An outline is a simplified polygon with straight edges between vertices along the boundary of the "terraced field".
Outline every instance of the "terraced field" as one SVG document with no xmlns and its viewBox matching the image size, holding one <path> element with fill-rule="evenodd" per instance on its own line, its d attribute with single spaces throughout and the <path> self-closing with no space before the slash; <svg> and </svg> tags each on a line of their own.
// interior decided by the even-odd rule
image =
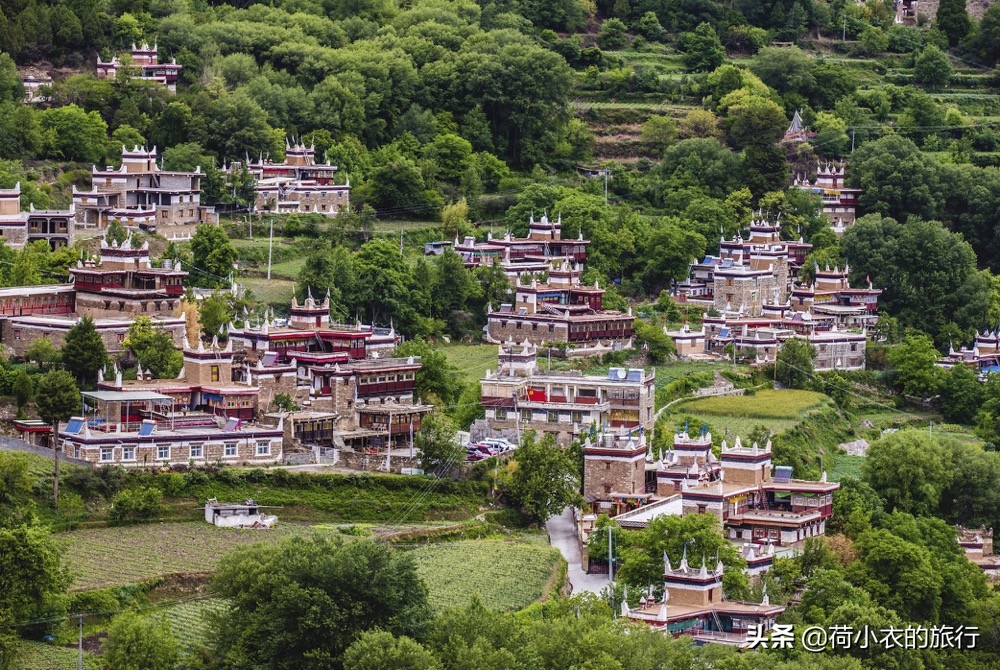
<svg viewBox="0 0 1000 670">
<path fill-rule="evenodd" d="M 718 439 L 727 436 L 732 440 L 736 436 L 747 437 L 755 427 L 763 425 L 777 433 L 793 428 L 802 420 L 809 411 L 820 407 L 830 401 L 823 394 L 807 391 L 779 390 L 764 390 L 748 396 L 713 397 L 685 401 L 671 407 L 664 420 L 670 425 L 688 415 L 702 419 L 710 425 Z"/>
<path fill-rule="evenodd" d="M 61 534 L 56 537 L 66 547 L 68 563 L 74 575 L 72 590 L 83 590 L 141 582 L 163 575 L 177 573 L 205 572 L 213 570 L 224 553 L 237 547 L 260 542 L 274 543 L 283 538 L 312 531 L 309 527 L 284 524 L 269 530 L 231 529 L 220 528 L 204 523 L 164 523 L 120 528 L 85 529 Z"/>
</svg>

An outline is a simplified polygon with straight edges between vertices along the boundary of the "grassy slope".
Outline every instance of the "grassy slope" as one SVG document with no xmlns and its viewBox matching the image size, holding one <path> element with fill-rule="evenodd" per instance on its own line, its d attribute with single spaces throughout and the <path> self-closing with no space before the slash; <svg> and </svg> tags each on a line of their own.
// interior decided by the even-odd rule
<svg viewBox="0 0 1000 670">
<path fill-rule="evenodd" d="M 809 391 L 777 390 L 762 390 L 753 395 L 696 399 L 682 402 L 672 407 L 664 420 L 671 429 L 673 420 L 688 415 L 702 419 L 712 427 L 717 444 L 725 437 L 731 445 L 735 436 L 747 437 L 754 428 L 762 425 L 774 432 L 773 440 L 774 464 L 794 466 L 796 477 L 818 478 L 822 469 L 833 469 L 837 443 L 852 439 L 850 427 L 824 395 Z"/>
<path fill-rule="evenodd" d="M 449 362 L 456 367 L 464 380 L 468 383 L 477 384 L 483 377 L 487 369 L 497 370 L 498 352 L 496 345 L 469 345 L 455 344 L 440 347 L 440 351 L 445 354 Z"/>
</svg>

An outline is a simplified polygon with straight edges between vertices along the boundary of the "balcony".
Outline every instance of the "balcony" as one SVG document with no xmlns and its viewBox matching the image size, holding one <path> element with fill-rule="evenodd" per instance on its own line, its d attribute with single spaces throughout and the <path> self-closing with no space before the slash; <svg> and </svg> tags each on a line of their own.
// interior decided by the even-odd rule
<svg viewBox="0 0 1000 670">
<path fill-rule="evenodd" d="M 365 397 L 378 396 L 388 394 L 412 393 L 414 386 L 414 380 L 397 382 L 389 382 L 359 385 L 357 393 L 359 397 Z"/>
</svg>

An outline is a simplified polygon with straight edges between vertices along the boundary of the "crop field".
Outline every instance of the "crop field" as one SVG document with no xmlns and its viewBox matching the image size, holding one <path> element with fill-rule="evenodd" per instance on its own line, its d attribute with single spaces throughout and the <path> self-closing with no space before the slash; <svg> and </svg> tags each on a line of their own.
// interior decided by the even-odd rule
<svg viewBox="0 0 1000 670">
<path fill-rule="evenodd" d="M 182 647 L 188 649 L 205 641 L 209 622 L 214 617 L 222 613 L 227 608 L 227 600 L 220 598 L 207 598 L 179 604 L 165 610 L 166 618 Z"/>
<path fill-rule="evenodd" d="M 861 472 L 865 457 L 859 456 L 853 456 L 841 453 L 838 453 L 835 458 L 835 466 L 828 476 L 829 480 L 838 482 L 848 478 L 861 479 Z"/>
<path fill-rule="evenodd" d="M 430 604 L 437 609 L 463 606 L 475 595 L 488 607 L 500 611 L 517 611 L 544 597 L 561 559 L 557 550 L 547 546 L 500 540 L 481 540 L 477 541 L 460 541 L 422 546 L 412 551 L 419 574 L 428 586 Z"/>
<path fill-rule="evenodd" d="M 39 642 L 21 641 L 14 661 L 13 670 L 76 670 L 78 666 L 78 653 L 75 649 Z M 85 652 L 84 657 L 84 668 L 91 670 L 98 668 L 98 661 Z"/>
<path fill-rule="evenodd" d="M 753 395 L 703 398 L 679 404 L 678 410 L 687 413 L 710 416 L 728 416 L 752 419 L 781 419 L 794 421 L 800 419 L 804 413 L 821 405 L 827 400 L 825 395 L 811 391 L 791 390 L 768 390 L 760 391 Z"/>
<path fill-rule="evenodd" d="M 463 378 L 468 383 L 479 383 L 487 369 L 497 370 L 498 352 L 496 345 L 468 345 L 454 344 L 440 347 L 440 351 L 445 354 L 449 362 L 456 367 Z"/>
<path fill-rule="evenodd" d="M 763 426 L 777 434 L 795 427 L 800 422 L 796 420 L 764 418 L 749 418 L 726 416 L 710 416 L 686 411 L 682 407 L 676 413 L 667 414 L 657 426 L 657 435 L 670 435 L 670 431 L 676 431 L 683 428 L 682 417 L 693 416 L 704 421 L 711 429 L 715 443 L 720 444 L 722 440 L 726 440 L 729 446 L 733 446 L 736 437 L 740 437 L 744 444 L 753 432 Z M 696 433 L 700 428 L 702 424 L 692 420 L 688 427 L 689 432 Z"/>
<path fill-rule="evenodd" d="M 239 282 L 246 288 L 251 289 L 258 300 L 271 304 L 287 306 L 291 301 L 295 288 L 295 282 L 287 279 L 270 279 L 255 277 L 242 277 Z"/>
<path fill-rule="evenodd" d="M 682 416 L 692 416 L 704 419 L 711 427 L 716 441 L 727 439 L 731 444 L 737 435 L 746 440 L 755 427 L 764 426 L 776 433 L 794 428 L 804 417 L 808 411 L 819 407 L 829 400 L 822 394 L 809 391 L 785 390 L 762 390 L 753 395 L 743 396 L 711 397 L 684 401 L 672 406 L 663 420 L 669 430 L 675 430 Z M 698 429 L 697 425 L 688 430 Z"/>
<path fill-rule="evenodd" d="M 118 528 L 87 529 L 58 534 L 57 538 L 67 549 L 66 557 L 74 577 L 71 589 L 84 590 L 140 582 L 164 575 L 176 573 L 204 572 L 213 570 L 224 553 L 237 547 L 260 542 L 274 542 L 293 535 L 311 532 L 308 527 L 284 524 L 269 530 L 225 529 L 203 523 L 167 523 Z"/>
</svg>

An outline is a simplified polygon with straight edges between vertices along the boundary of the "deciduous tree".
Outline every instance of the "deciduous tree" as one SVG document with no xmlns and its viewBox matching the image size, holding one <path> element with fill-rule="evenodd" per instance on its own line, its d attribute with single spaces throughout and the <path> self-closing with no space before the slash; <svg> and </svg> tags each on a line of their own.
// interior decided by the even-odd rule
<svg viewBox="0 0 1000 670">
<path fill-rule="evenodd" d="M 434 412 L 425 416 L 422 420 L 420 428 L 414 436 L 414 445 L 420 456 L 422 469 L 427 473 L 443 476 L 464 460 L 465 450 L 456 440 L 456 427 L 446 416 L 438 412 Z"/>
<path fill-rule="evenodd" d="M 170 627 L 170 623 L 163 617 L 157 619 L 147 616 L 137 616 L 134 612 L 117 615 L 110 623 L 107 638 L 102 641 L 102 660 L 107 670 L 173 670 L 179 658 L 180 646 Z"/>
<path fill-rule="evenodd" d="M 229 287 L 230 278 L 234 272 L 234 265 L 238 257 L 237 251 L 220 225 L 204 224 L 197 227 L 191 242 L 191 246 L 193 262 L 192 275 L 197 278 L 198 285 L 206 287 Z"/>
<path fill-rule="evenodd" d="M 815 354 L 815 347 L 803 338 L 794 337 L 785 341 L 779 350 L 776 361 L 777 369 L 776 375 L 778 380 L 787 387 L 800 389 L 809 387 L 812 383 L 813 361 Z"/>
<path fill-rule="evenodd" d="M 686 67 L 690 70 L 698 72 L 705 72 L 713 70 L 723 63 L 725 56 L 725 49 L 722 44 L 715 29 L 708 23 L 701 23 L 691 32 L 682 33 L 678 40 L 678 45 L 684 53 L 683 58 Z"/>
<path fill-rule="evenodd" d="M 939 89 L 948 85 L 952 75 L 952 69 L 946 53 L 934 45 L 927 45 L 915 59 L 914 72 L 914 78 L 917 83 L 931 89 Z"/>
<path fill-rule="evenodd" d="M 270 546 L 258 545 L 240 549 L 223 557 L 216 578 L 216 591 L 231 603 L 216 632 L 216 646 L 228 667 L 267 667 L 276 670 L 324 670 L 338 665 L 345 650 L 366 631 L 378 629 L 394 634 L 421 637 L 429 618 L 426 588 L 417 573 L 413 559 L 407 552 L 394 551 L 383 543 L 360 541 L 347 543 L 321 535 L 292 538 Z"/>
<path fill-rule="evenodd" d="M 516 451 L 513 470 L 503 488 L 504 495 L 527 516 L 538 522 L 543 522 L 553 515 L 561 513 L 564 508 L 579 502 L 579 468 L 567 452 L 556 445 L 554 437 L 548 435 L 539 440 L 530 432 L 523 436 L 521 444 Z"/>
<path fill-rule="evenodd" d="M 386 631 L 379 630 L 362 633 L 359 637 L 345 652 L 343 662 L 344 670 L 438 670 L 441 666 L 440 662 L 427 650 L 413 639 L 405 636 L 397 637 Z"/>
<path fill-rule="evenodd" d="M 62 445 L 59 440 L 59 425 L 81 411 L 81 397 L 75 381 L 70 373 L 64 370 L 52 370 L 41 377 L 38 381 L 36 389 L 36 405 L 40 419 L 52 427 L 52 441 L 54 452 L 54 480 L 53 489 L 55 506 L 58 507 L 59 489 L 59 465 Z"/>
<path fill-rule="evenodd" d="M 139 316 L 135 320 L 127 332 L 123 345 L 131 351 L 139 365 L 152 373 L 155 378 L 173 378 L 178 374 L 183 364 L 183 356 L 176 347 L 170 334 L 162 328 L 154 327 L 153 323 L 149 317 Z"/>
<path fill-rule="evenodd" d="M 942 492 L 951 480 L 947 454 L 938 440 L 930 437 L 925 431 L 907 430 L 885 436 L 871 445 L 864 466 L 864 478 L 883 498 L 889 511 L 898 510 L 914 514 L 932 514 L 938 509 Z"/>
</svg>

